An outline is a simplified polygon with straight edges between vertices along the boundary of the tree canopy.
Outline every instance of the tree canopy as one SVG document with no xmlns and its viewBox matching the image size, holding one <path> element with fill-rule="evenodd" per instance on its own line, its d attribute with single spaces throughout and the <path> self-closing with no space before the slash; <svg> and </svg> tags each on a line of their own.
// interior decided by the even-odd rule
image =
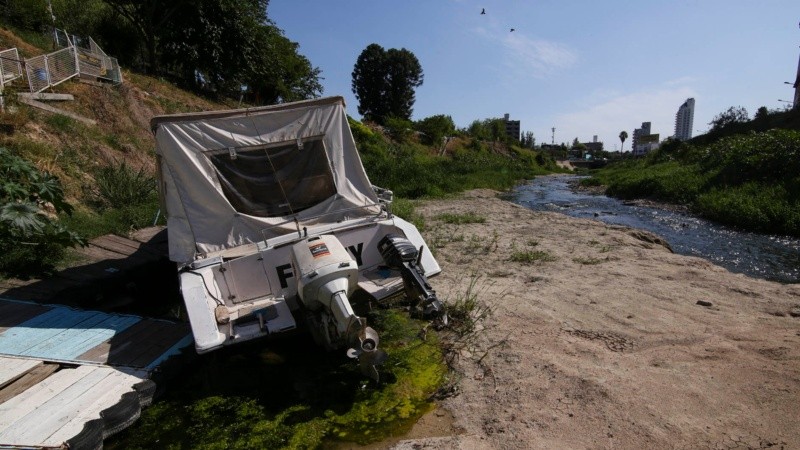
<svg viewBox="0 0 800 450">
<path fill-rule="evenodd" d="M 358 111 L 365 119 L 384 124 L 387 118 L 392 117 L 409 120 L 412 114 L 415 100 L 415 89 L 423 84 L 424 77 L 421 65 L 414 54 L 405 48 L 384 50 L 380 45 L 373 43 L 366 47 L 358 57 L 352 73 L 352 89 L 359 102 Z"/>
<path fill-rule="evenodd" d="M 321 95 L 320 70 L 299 52 L 299 45 L 291 41 L 269 18 L 267 12 L 269 0 L 51 0 L 56 18 L 55 25 L 73 34 L 92 37 L 110 54 L 117 57 L 124 66 L 169 78 L 186 88 L 235 99 L 245 96 L 251 103 L 268 104 L 311 98 Z M 26 16 L 30 2 L 45 4 L 47 0 L 9 0 L 4 11 L 9 18 Z M 35 26 L 45 20 L 38 16 Z"/>
<path fill-rule="evenodd" d="M 711 130 L 709 131 L 719 130 L 735 124 L 742 124 L 749 121 L 749 117 L 746 108 L 742 107 L 735 107 L 731 106 L 729 109 L 715 116 L 709 124 Z"/>
</svg>

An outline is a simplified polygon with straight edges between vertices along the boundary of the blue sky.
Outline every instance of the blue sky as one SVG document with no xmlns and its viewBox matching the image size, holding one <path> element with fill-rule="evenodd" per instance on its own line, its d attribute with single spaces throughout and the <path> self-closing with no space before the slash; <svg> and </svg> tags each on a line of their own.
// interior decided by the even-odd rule
<svg viewBox="0 0 800 450">
<path fill-rule="evenodd" d="M 603 0 L 548 0 L 526 1 L 504 0 L 352 0 L 344 2 L 325 0 L 270 0 L 268 15 L 288 38 L 300 44 L 300 52 L 322 71 L 324 96 L 341 95 L 346 99 L 348 114 L 360 119 L 351 86 L 351 73 L 359 53 L 372 42 L 387 48 L 406 48 L 416 55 L 424 71 L 424 84 L 417 89 L 413 121 L 437 114 L 451 115 L 458 127 L 467 127 L 473 120 L 504 116 L 521 121 L 522 130 L 534 132 L 537 142 L 551 142 L 551 128 L 555 126 L 555 142 L 590 141 L 596 134 L 607 150 L 619 149 L 619 131 L 631 133 L 645 121 L 652 122 L 652 131 L 664 138 L 673 134 L 676 109 L 690 96 L 696 99 L 694 134 L 706 131 L 714 116 L 732 106 L 745 106 L 751 117 L 760 106 L 778 110 L 788 105 L 777 100 L 793 100 L 793 88 L 783 82 L 795 80 L 800 52 L 800 0 Z"/>
</svg>

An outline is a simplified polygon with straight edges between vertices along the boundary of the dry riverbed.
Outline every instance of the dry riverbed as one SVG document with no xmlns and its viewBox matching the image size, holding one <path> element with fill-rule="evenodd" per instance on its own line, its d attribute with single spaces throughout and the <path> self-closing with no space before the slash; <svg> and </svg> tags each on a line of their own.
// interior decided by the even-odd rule
<svg viewBox="0 0 800 450">
<path fill-rule="evenodd" d="M 534 212 L 497 198 L 497 191 L 474 190 L 458 198 L 424 202 L 416 208 L 426 219 L 425 239 L 434 249 L 443 271 L 430 282 L 444 301 L 455 301 L 473 283 L 479 299 L 493 310 L 475 346 L 462 352 L 456 363 L 458 394 L 440 401 L 440 409 L 420 421 L 426 438 L 408 439 L 392 445 L 399 449 L 448 448 L 618 448 L 631 449 L 654 448 L 800 448 L 800 285 L 785 285 L 734 274 L 699 258 L 673 254 L 655 234 L 552 213 Z M 471 213 L 486 219 L 484 223 L 452 224 L 436 218 L 447 213 L 460 215 Z"/>
</svg>

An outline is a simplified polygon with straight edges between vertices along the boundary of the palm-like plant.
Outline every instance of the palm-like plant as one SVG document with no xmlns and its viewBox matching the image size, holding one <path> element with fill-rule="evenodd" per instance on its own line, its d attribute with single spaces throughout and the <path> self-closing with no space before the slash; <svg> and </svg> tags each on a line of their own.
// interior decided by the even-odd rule
<svg viewBox="0 0 800 450">
<path fill-rule="evenodd" d="M 620 152 L 622 152 L 622 150 L 624 147 L 624 142 L 628 137 L 628 133 L 625 131 L 621 131 L 619 135 L 619 137 L 621 141 L 621 147 Z"/>
<path fill-rule="evenodd" d="M 45 214 L 45 207 L 50 207 L 57 213 L 71 214 L 73 208 L 65 202 L 63 190 L 57 178 L 47 173 L 41 172 L 27 161 L 0 147 L 0 253 L 5 257 L 0 264 L 0 272 L 14 271 L 22 273 L 29 269 L 33 271 L 43 269 L 49 265 L 63 247 L 86 244 L 84 240 L 76 234 L 67 230 L 55 219 Z"/>
</svg>

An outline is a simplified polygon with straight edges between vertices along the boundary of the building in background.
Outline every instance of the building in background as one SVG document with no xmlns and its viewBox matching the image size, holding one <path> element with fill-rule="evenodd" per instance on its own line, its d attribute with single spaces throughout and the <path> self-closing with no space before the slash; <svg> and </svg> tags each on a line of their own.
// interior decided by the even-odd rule
<svg viewBox="0 0 800 450">
<path fill-rule="evenodd" d="M 633 149 L 632 154 L 635 156 L 642 156 L 659 147 L 659 134 L 651 134 L 651 122 L 643 122 L 641 128 L 634 129 L 632 140 Z"/>
<path fill-rule="evenodd" d="M 594 157 L 603 151 L 603 142 L 598 141 L 598 136 L 594 134 L 592 142 L 585 142 L 581 143 L 586 147 L 586 152 L 590 154 Z"/>
<path fill-rule="evenodd" d="M 634 155 L 638 155 L 638 144 L 639 146 L 641 136 L 649 135 L 651 130 L 651 122 L 643 122 L 640 128 L 636 128 L 633 133 L 632 137 L 632 151 Z"/>
<path fill-rule="evenodd" d="M 515 120 L 510 120 L 510 115 L 505 113 L 504 117 L 505 127 L 506 134 L 517 142 L 521 141 L 520 140 L 520 132 L 521 134 L 520 122 L 519 120 L 513 121 Z"/>
<path fill-rule="evenodd" d="M 675 126 L 675 139 L 682 141 L 686 141 L 692 138 L 693 122 L 695 103 L 694 98 L 689 98 L 680 106 L 676 115 Z"/>
</svg>

